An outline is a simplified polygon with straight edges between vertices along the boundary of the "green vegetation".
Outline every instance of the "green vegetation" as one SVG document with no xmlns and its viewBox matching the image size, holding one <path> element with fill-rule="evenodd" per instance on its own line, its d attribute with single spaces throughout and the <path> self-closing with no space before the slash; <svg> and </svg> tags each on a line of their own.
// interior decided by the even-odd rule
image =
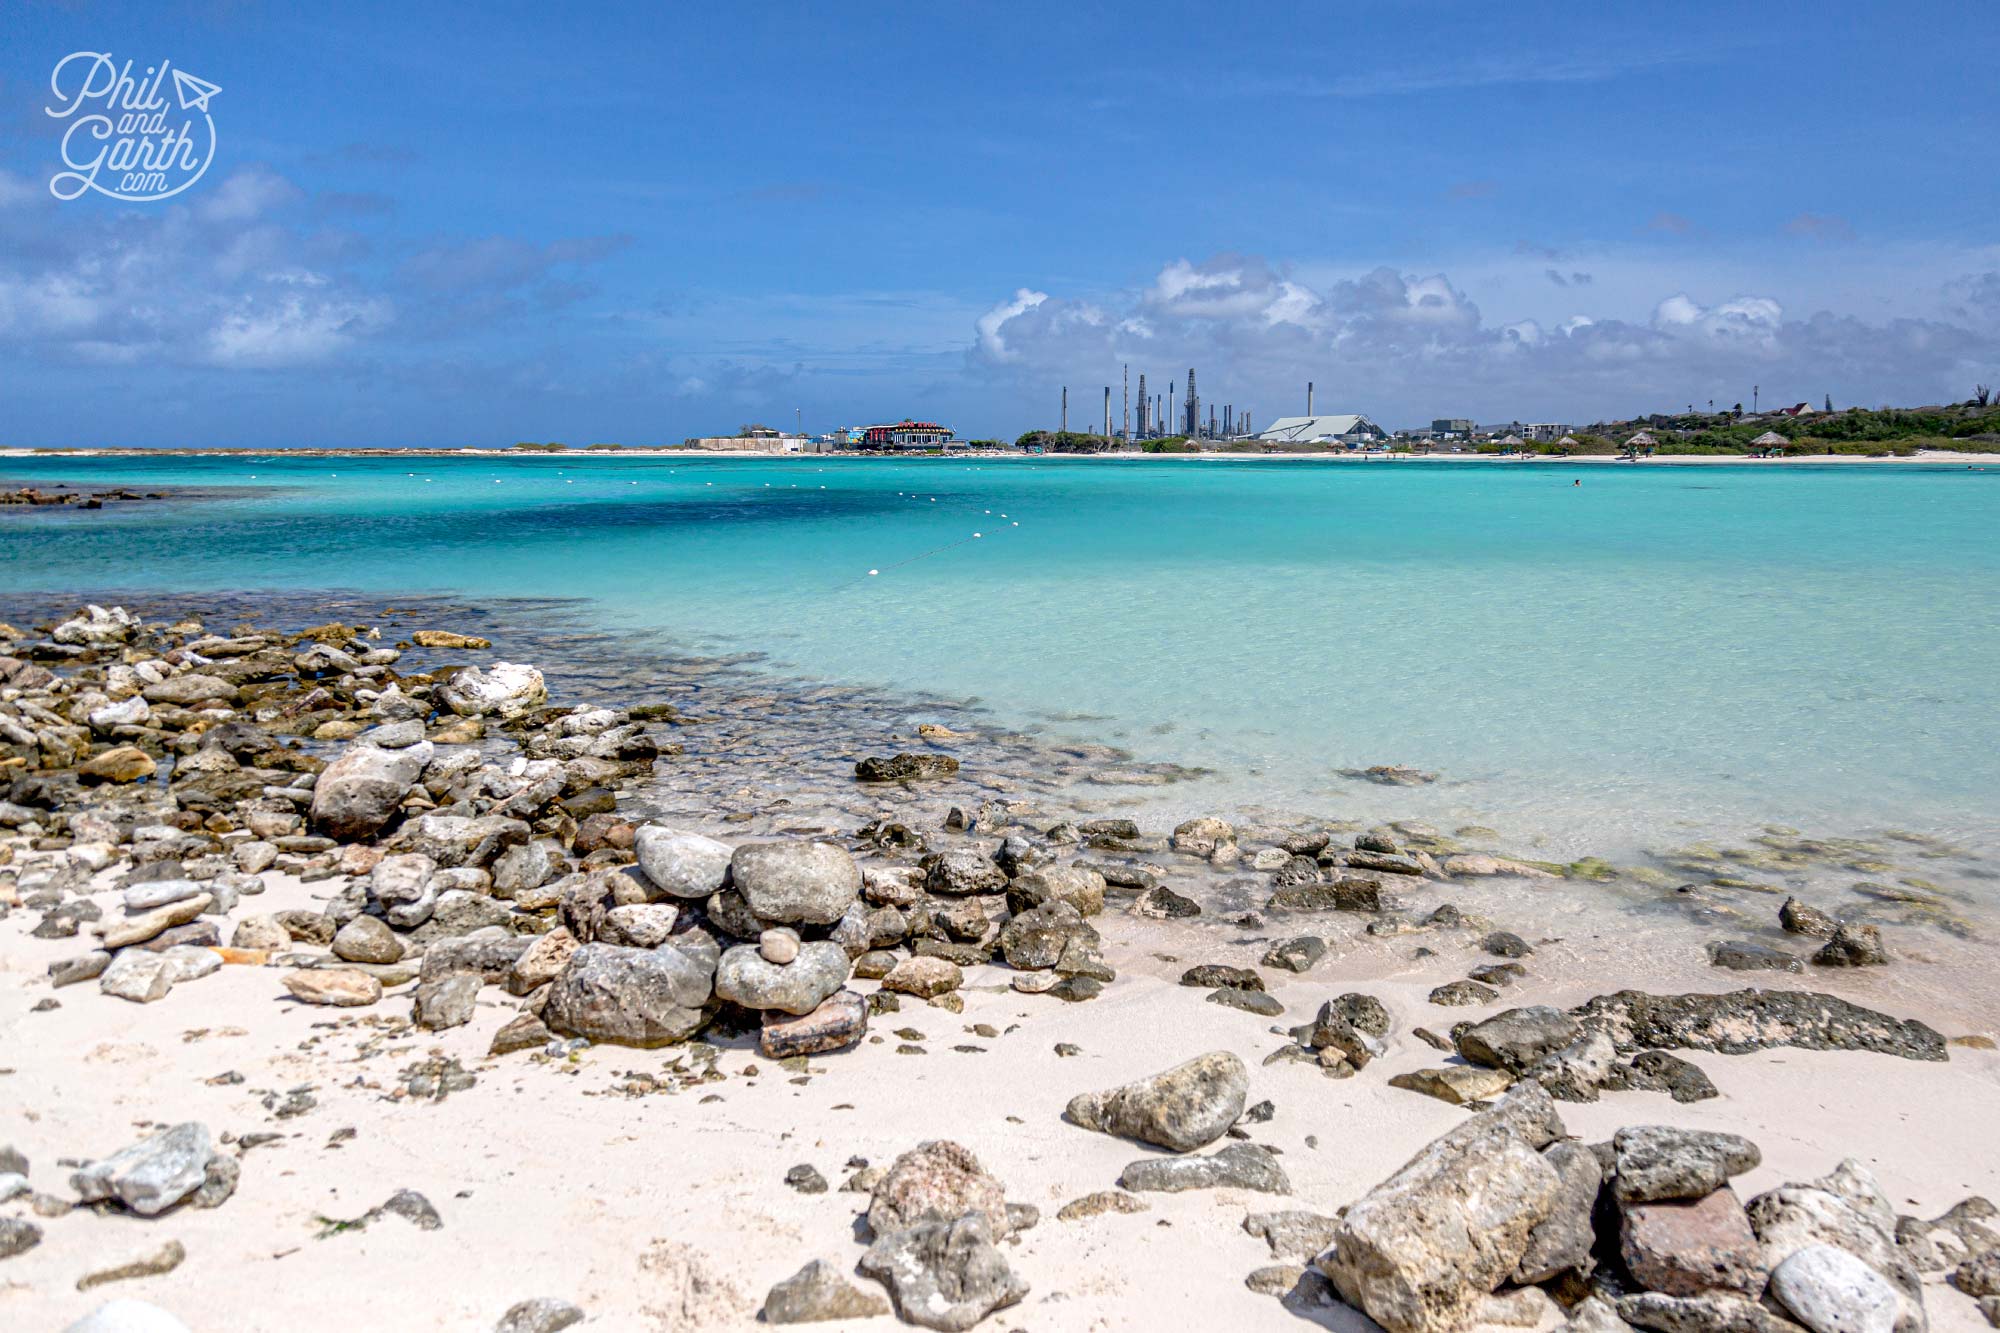
<svg viewBox="0 0 2000 1333">
<path fill-rule="evenodd" d="M 1139 446 L 1144 452 L 1170 454 L 1199 452 L 1199 448 L 1186 436 L 1177 436 L 1159 439 L 1142 441 Z"/>
<path fill-rule="evenodd" d="M 594 443 L 586 447 L 586 452 L 613 451 L 622 450 L 624 446 L 618 443 Z"/>
<path fill-rule="evenodd" d="M 1034 430 L 1025 433 L 1016 440 L 1016 447 L 1023 449 L 1039 448 L 1048 453 L 1092 454 L 1113 451 L 1120 447 L 1121 442 L 1117 437 L 1073 432 L 1057 432 Z"/>
<path fill-rule="evenodd" d="M 554 442 L 546 443 L 520 442 L 510 447 L 515 451 L 538 452 L 564 452 L 569 448 L 566 444 Z"/>
<path fill-rule="evenodd" d="M 1635 429 L 1647 428 L 1659 439 L 1656 452 L 1665 455 L 1742 455 L 1757 451 L 1753 441 L 1767 433 L 1777 433 L 1787 442 L 1775 451 L 1787 456 L 1838 455 L 1907 456 L 1919 450 L 1990 452 L 2000 450 L 2000 409 L 1977 397 L 1962 404 L 1907 408 L 1853 409 L 1794 418 L 1779 417 L 1742 420 L 1737 412 L 1658 415 L 1604 429 L 1621 439 Z"/>
</svg>

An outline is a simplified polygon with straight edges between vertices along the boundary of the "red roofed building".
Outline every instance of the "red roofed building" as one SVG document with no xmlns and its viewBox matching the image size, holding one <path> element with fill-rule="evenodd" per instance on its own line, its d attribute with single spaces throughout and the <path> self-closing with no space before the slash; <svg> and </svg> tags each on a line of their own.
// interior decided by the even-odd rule
<svg viewBox="0 0 2000 1333">
<path fill-rule="evenodd" d="M 869 449 L 923 449 L 948 447 L 953 439 L 954 432 L 938 423 L 904 420 L 892 425 L 877 425 L 866 428 L 861 441 L 862 447 Z"/>
</svg>

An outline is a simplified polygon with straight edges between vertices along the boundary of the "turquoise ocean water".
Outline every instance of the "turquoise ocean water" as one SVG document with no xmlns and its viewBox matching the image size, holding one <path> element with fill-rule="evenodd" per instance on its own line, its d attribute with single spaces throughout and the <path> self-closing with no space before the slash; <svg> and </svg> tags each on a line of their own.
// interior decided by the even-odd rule
<svg viewBox="0 0 2000 1333">
<path fill-rule="evenodd" d="M 95 513 L 21 513 L 0 516 L 0 592 L 250 589 L 582 597 L 592 618 L 697 651 L 762 651 L 776 673 L 975 697 L 1004 721 L 1213 770 L 1200 781 L 1133 795 L 1173 813 L 1199 810 L 1388 815 L 1489 824 L 1570 853 L 1622 850 L 1775 822 L 1826 835 L 1905 826 L 1992 848 L 2000 825 L 2000 474 L 1955 467 L 1655 467 L 1270 461 L 690 460 L 649 458 L 300 458 L 0 459 L 0 481 L 248 489 L 224 498 Z M 1358 786 L 1336 772 L 1382 762 L 1439 771 L 1438 786 L 1405 792 Z"/>
</svg>

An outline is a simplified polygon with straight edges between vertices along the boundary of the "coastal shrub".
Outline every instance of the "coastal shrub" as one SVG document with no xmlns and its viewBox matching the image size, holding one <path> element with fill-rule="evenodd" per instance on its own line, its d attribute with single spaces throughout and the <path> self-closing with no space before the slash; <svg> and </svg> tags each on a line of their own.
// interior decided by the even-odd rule
<svg viewBox="0 0 2000 1333">
<path fill-rule="evenodd" d="M 616 443 L 594 443 L 586 447 L 586 451 L 615 451 L 622 450 L 622 444 Z"/>
<path fill-rule="evenodd" d="M 1197 448 L 1185 437 L 1174 437 L 1163 439 L 1142 441 L 1140 446 L 1143 451 L 1151 453 L 1164 453 L 1169 454 L 1195 452 Z"/>
</svg>

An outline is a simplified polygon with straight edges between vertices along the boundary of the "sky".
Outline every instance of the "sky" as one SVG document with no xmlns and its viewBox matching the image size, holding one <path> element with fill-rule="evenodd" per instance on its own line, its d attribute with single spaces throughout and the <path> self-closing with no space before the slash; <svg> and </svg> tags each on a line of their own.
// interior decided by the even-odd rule
<svg viewBox="0 0 2000 1333">
<path fill-rule="evenodd" d="M 1065 384 L 1075 428 L 1100 422 L 1105 384 L 1120 422 L 1124 368 L 1158 394 L 1196 368 L 1203 399 L 1266 420 L 1303 411 L 1308 379 L 1321 412 L 1360 412 L 1393 429 L 1441 417 L 1581 423 L 1695 406 L 1955 402 L 2000 379 L 2000 201 L 1990 12 L 1959 3 L 1588 3 L 1096 4 L 498 4 L 10 3 L 0 24 L 0 446 L 657 444 L 764 423 L 813 431 L 914 415 L 983 438 L 1054 426 Z M 76 52 L 180 69 L 210 83 L 199 178 L 166 199 L 56 198 L 69 118 L 49 115 L 83 87 Z"/>
</svg>

